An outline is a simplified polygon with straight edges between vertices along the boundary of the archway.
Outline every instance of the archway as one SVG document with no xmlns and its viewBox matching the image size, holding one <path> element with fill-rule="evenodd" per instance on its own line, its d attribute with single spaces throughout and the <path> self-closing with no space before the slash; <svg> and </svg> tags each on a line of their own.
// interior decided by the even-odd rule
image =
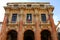
<svg viewBox="0 0 60 40">
<path fill-rule="evenodd" d="M 30 30 L 28 30 L 24 32 L 24 40 L 34 40 L 34 32 Z"/>
<path fill-rule="evenodd" d="M 58 32 L 58 40 L 60 40 L 60 32 Z"/>
<path fill-rule="evenodd" d="M 41 40 L 53 40 L 51 39 L 51 35 L 50 31 L 47 30 L 43 30 L 41 33 Z"/>
<path fill-rule="evenodd" d="M 14 30 L 10 30 L 9 32 L 8 30 L 7 36 L 7 40 L 17 40 L 17 32 Z"/>
</svg>

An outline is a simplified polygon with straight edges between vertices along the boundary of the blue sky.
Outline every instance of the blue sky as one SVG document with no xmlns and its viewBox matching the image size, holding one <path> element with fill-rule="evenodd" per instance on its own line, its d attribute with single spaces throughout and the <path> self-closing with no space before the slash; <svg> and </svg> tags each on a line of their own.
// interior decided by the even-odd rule
<svg viewBox="0 0 60 40">
<path fill-rule="evenodd" d="M 4 17 L 4 13 L 5 13 L 3 6 L 7 5 L 6 4 L 6 3 L 11 2 L 50 2 L 50 4 L 54 6 L 54 12 L 53 10 L 54 15 L 53 16 L 55 24 L 57 24 L 60 19 L 60 12 L 59 14 L 60 8 L 60 0 L 0 0 L 0 21 L 3 21 Z"/>
</svg>

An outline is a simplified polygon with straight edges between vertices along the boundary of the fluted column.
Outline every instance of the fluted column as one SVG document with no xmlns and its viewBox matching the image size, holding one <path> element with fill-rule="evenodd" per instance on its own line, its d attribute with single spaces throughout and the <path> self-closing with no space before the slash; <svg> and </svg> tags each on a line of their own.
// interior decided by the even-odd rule
<svg viewBox="0 0 60 40">
<path fill-rule="evenodd" d="M 52 27 L 52 32 L 53 40 L 59 40 L 57 38 L 57 34 L 56 27 L 54 23 L 54 21 L 52 17 L 52 15 L 49 15 L 50 22 Z"/>
<path fill-rule="evenodd" d="M 23 29 L 22 31 L 23 27 L 23 22 L 24 21 L 20 20 L 20 24 L 18 34 L 18 40 L 23 40 Z"/>
<path fill-rule="evenodd" d="M 6 40 L 6 31 L 7 19 L 7 15 L 5 15 L 2 26 L 1 38 L 1 40 Z"/>
</svg>

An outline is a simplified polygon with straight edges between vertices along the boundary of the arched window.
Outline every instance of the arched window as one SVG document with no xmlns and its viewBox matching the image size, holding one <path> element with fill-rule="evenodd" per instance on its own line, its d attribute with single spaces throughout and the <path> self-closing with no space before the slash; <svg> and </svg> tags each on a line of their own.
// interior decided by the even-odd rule
<svg viewBox="0 0 60 40">
<path fill-rule="evenodd" d="M 41 33 L 41 40 L 53 40 L 51 39 L 51 35 L 50 31 L 47 30 L 43 30 Z"/>
<path fill-rule="evenodd" d="M 34 32 L 30 30 L 28 30 L 24 32 L 24 40 L 34 40 Z"/>
<path fill-rule="evenodd" d="M 14 30 L 10 30 L 9 32 L 8 30 L 7 36 L 7 40 L 17 40 L 17 32 Z"/>
</svg>

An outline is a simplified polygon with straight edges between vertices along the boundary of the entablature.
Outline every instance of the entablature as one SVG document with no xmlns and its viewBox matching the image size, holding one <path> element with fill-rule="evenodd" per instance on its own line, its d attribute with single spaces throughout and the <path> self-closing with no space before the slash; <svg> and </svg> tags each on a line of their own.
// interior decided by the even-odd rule
<svg viewBox="0 0 60 40">
<path fill-rule="evenodd" d="M 36 9 L 34 8 L 43 9 L 48 9 L 46 8 L 51 9 L 49 8 L 54 9 L 53 6 L 44 5 L 42 8 L 42 5 L 31 5 L 29 8 L 27 5 L 23 6 L 25 5 L 21 6 L 17 6 L 19 7 L 11 6 L 3 7 L 6 9 L 20 9 L 18 8 L 22 9 L 20 8 L 27 9 L 33 9 L 31 8 Z"/>
<path fill-rule="evenodd" d="M 15 9 L 22 9 L 20 8 L 27 9 L 33 9 L 31 8 L 36 9 L 34 8 L 43 9 L 50 8 L 54 9 L 55 8 L 51 5 L 50 4 L 49 2 L 22 2 L 18 3 L 20 2 L 16 3 L 17 2 L 13 3 L 7 3 L 7 6 L 3 7 L 6 9 L 6 8 Z"/>
<path fill-rule="evenodd" d="M 19 26 L 21 24 L 17 23 L 7 23 L 7 26 Z M 23 26 L 36 26 L 36 24 L 34 23 L 23 23 Z M 39 26 L 51 26 L 51 24 L 49 23 L 39 23 Z"/>
</svg>

